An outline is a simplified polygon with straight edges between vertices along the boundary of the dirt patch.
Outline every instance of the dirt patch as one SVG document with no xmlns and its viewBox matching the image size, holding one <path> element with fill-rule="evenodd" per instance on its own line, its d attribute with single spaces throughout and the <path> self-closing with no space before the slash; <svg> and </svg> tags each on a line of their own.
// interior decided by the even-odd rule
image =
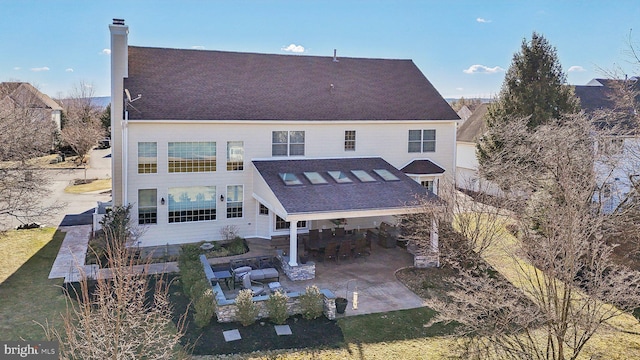
<svg viewBox="0 0 640 360">
<path fill-rule="evenodd" d="M 450 268 L 444 267 L 438 268 L 426 268 L 422 269 L 414 268 L 406 268 L 401 270 L 396 273 L 396 277 L 406 286 L 417 295 L 426 300 L 434 298 L 438 298 L 442 299 L 446 298 L 446 292 L 452 288 L 453 284 L 452 280 L 456 275 L 456 271 Z"/>
</svg>

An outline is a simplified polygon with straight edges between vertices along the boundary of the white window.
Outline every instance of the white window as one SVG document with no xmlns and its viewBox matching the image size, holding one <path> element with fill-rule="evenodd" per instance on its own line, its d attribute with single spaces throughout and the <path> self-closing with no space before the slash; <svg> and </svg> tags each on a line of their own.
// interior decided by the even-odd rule
<svg viewBox="0 0 640 360">
<path fill-rule="evenodd" d="M 168 170 L 170 173 L 191 172 L 212 172 L 216 170 L 216 142 L 168 142 Z"/>
<path fill-rule="evenodd" d="M 138 142 L 138 173 L 142 174 L 145 173 L 157 173 L 157 142 Z"/>
<path fill-rule="evenodd" d="M 408 153 L 431 152 L 435 152 L 436 148 L 436 129 L 429 129 L 427 130 L 409 130 L 408 145 Z"/>
<path fill-rule="evenodd" d="M 244 147 L 242 141 L 234 141 L 230 142 L 227 142 L 227 171 L 239 171 L 243 170 L 244 165 L 243 160 L 244 162 Z"/>
<path fill-rule="evenodd" d="M 157 189 L 138 189 L 138 220 L 140 225 L 151 224 L 157 224 Z"/>
<path fill-rule="evenodd" d="M 227 218 L 243 218 L 243 185 L 234 185 L 232 186 L 227 186 Z"/>
<path fill-rule="evenodd" d="M 176 187 L 168 189 L 168 223 L 216 220 L 216 190 L 215 186 L 197 186 L 195 187 Z"/>
<path fill-rule="evenodd" d="M 290 227 L 290 222 L 288 222 L 276 215 L 276 221 L 275 226 L 276 230 L 280 230 L 289 229 Z M 306 221 L 298 221 L 296 225 L 297 225 L 297 228 L 304 228 L 307 226 Z"/>
<path fill-rule="evenodd" d="M 305 131 L 272 131 L 272 156 L 303 156 L 305 153 L 304 145 L 305 145 Z"/>
<path fill-rule="evenodd" d="M 346 130 L 345 133 L 345 143 L 344 147 L 345 151 L 355 151 L 356 147 L 356 131 L 354 130 Z"/>
</svg>

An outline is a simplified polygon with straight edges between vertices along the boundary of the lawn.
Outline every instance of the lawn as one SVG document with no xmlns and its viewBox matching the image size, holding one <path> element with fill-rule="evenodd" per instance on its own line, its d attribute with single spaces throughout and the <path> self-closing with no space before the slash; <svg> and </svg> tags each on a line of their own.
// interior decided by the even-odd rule
<svg viewBox="0 0 640 360">
<path fill-rule="evenodd" d="M 0 237 L 0 254 L 4 254 L 0 263 L 0 339 L 4 341 L 13 340 L 44 340 L 44 333 L 42 329 L 36 322 L 44 324 L 46 320 L 54 323 L 59 322 L 59 314 L 66 309 L 65 298 L 61 291 L 62 279 L 49 280 L 48 275 L 64 237 L 64 233 L 57 231 L 54 227 L 28 230 L 10 231 Z"/>
<path fill-rule="evenodd" d="M 76 185 L 72 185 L 65 188 L 65 192 L 75 194 L 79 194 L 89 192 L 100 191 L 104 190 L 105 191 L 111 189 L 111 179 L 95 179 L 88 183 L 84 184 Z"/>
</svg>

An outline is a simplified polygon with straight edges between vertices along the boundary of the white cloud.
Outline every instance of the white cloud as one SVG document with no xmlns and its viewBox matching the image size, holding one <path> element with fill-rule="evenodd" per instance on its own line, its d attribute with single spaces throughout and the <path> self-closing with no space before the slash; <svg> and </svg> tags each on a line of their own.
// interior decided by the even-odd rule
<svg viewBox="0 0 640 360">
<path fill-rule="evenodd" d="M 281 50 L 288 52 L 299 53 L 303 53 L 305 50 L 304 46 L 300 45 L 296 45 L 292 43 L 286 47 L 282 47 Z"/>
<path fill-rule="evenodd" d="M 493 20 L 489 20 L 479 17 L 476 20 L 477 22 L 482 23 L 491 23 L 492 21 Z"/>
<path fill-rule="evenodd" d="M 32 68 L 30 70 L 35 72 L 48 71 L 50 70 L 50 68 L 45 66 L 44 67 Z"/>
<path fill-rule="evenodd" d="M 580 66 L 571 66 L 568 70 L 568 72 L 583 72 L 587 70 Z"/>
<path fill-rule="evenodd" d="M 100 54 L 105 55 L 109 55 L 111 54 L 111 50 L 106 48 L 104 49 L 100 52 Z"/>
<path fill-rule="evenodd" d="M 90 89 L 94 87 L 92 86 L 94 85 L 90 84 L 83 83 L 83 85 L 84 87 Z"/>
<path fill-rule="evenodd" d="M 72 68 L 69 68 L 65 69 L 65 72 L 74 72 L 74 69 Z"/>
<path fill-rule="evenodd" d="M 472 65 L 467 69 L 463 70 L 463 72 L 467 74 L 484 73 L 493 74 L 491 73 L 496 73 L 504 71 L 504 69 L 498 66 L 492 67 L 488 67 L 483 65 L 477 64 L 473 65 Z"/>
<path fill-rule="evenodd" d="M 457 87 L 456 90 L 458 91 L 462 91 L 465 89 L 461 87 Z"/>
<path fill-rule="evenodd" d="M 191 46 L 191 49 L 202 50 L 206 49 L 204 48 L 206 47 L 199 45 L 195 45 L 197 46 Z"/>
<path fill-rule="evenodd" d="M 17 70 L 15 71 L 20 70 L 21 70 L 21 67 L 14 67 L 13 70 Z"/>
</svg>

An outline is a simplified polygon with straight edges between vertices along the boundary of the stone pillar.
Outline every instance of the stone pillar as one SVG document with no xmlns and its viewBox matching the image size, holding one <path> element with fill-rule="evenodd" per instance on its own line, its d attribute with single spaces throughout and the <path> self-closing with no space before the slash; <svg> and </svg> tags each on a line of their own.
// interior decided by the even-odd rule
<svg viewBox="0 0 640 360">
<path fill-rule="evenodd" d="M 291 221 L 290 224 L 290 238 L 289 261 L 289 265 L 293 267 L 298 266 L 297 259 L 297 221 Z"/>
</svg>

